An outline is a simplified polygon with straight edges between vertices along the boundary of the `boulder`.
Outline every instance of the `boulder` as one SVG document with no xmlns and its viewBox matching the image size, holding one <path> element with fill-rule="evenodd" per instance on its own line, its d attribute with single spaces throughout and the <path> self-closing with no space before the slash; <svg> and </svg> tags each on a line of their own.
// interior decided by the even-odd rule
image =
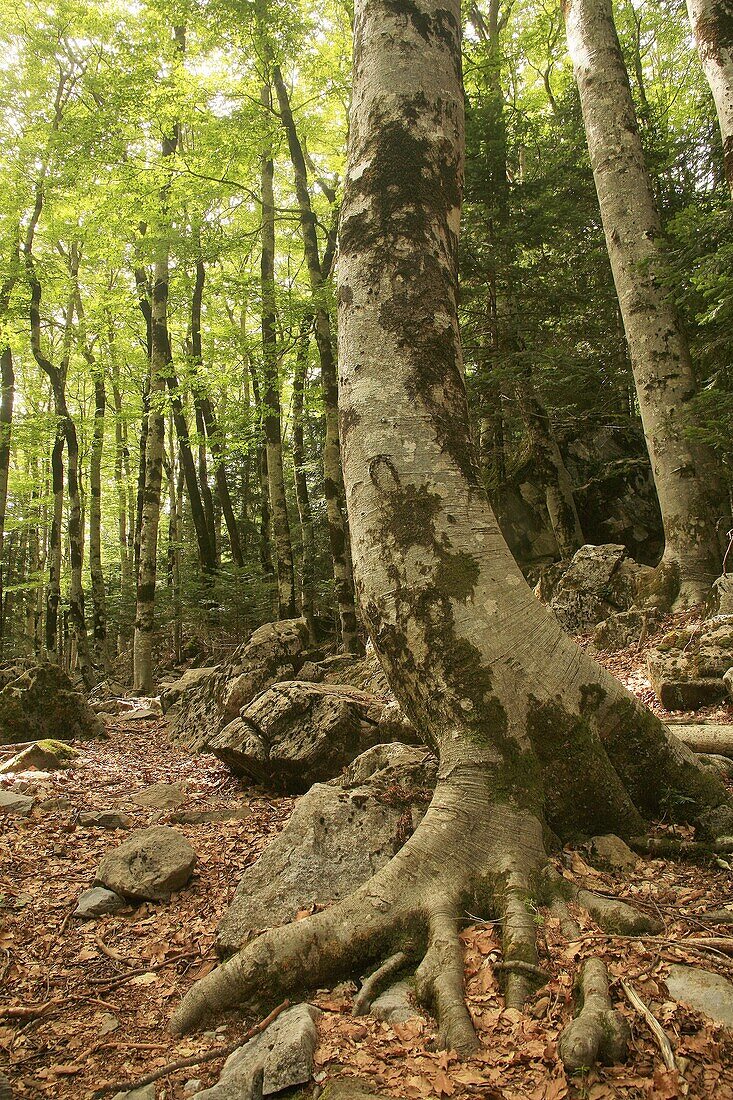
<svg viewBox="0 0 733 1100">
<path fill-rule="evenodd" d="M 285 681 L 271 687 L 240 712 L 240 716 L 207 741 L 207 749 L 220 759 L 236 774 L 274 790 L 292 793 L 303 793 L 314 783 L 331 779 L 358 755 L 377 742 L 394 739 L 393 726 L 399 712 L 389 716 L 380 724 L 385 705 L 383 699 L 349 686 L 295 681 Z"/>
<path fill-rule="evenodd" d="M 262 1090 L 260 1096 L 266 1097 L 308 1082 L 311 1078 L 317 1041 L 316 1021 L 321 1011 L 310 1004 L 298 1004 L 281 1013 L 266 1030 L 232 1053 L 225 1063 L 218 1083 L 198 1094 L 200 1100 L 238 1100 L 257 1097 L 257 1074 L 262 1070 Z"/>
<path fill-rule="evenodd" d="M 30 815 L 35 801 L 33 797 L 14 793 L 10 791 L 0 790 L 0 814 L 19 816 L 26 817 Z"/>
<path fill-rule="evenodd" d="M 292 678 L 304 661 L 309 640 L 307 625 L 302 618 L 265 624 L 255 630 L 246 642 L 224 663 L 216 668 L 210 676 L 203 677 L 181 691 L 176 702 L 168 706 L 168 716 L 174 738 L 193 751 L 199 751 L 207 741 L 238 716 L 242 708 L 273 683 Z"/>
<path fill-rule="evenodd" d="M 661 619 L 661 613 L 653 608 L 642 610 L 635 609 L 612 614 L 596 626 L 593 633 L 593 643 L 597 649 L 612 652 L 623 649 L 632 644 L 640 645 L 649 633 L 653 631 Z"/>
<path fill-rule="evenodd" d="M 733 702 L 733 666 L 723 675 L 723 681 L 729 697 Z"/>
<path fill-rule="evenodd" d="M 410 835 L 423 816 L 436 781 L 437 764 L 427 749 L 401 744 L 379 744 L 358 757 L 337 781 L 316 785 L 298 801 L 286 828 L 267 845 L 257 861 L 245 870 L 231 905 L 219 925 L 218 942 L 222 954 L 232 954 L 254 932 L 292 920 L 300 910 L 326 905 L 352 891 L 387 863 Z"/>
<path fill-rule="evenodd" d="M 669 710 L 694 710 L 721 702 L 728 696 L 724 677 L 733 664 L 733 616 L 719 616 L 708 620 L 700 626 L 691 625 L 673 630 L 664 635 L 647 655 L 647 671 L 653 688 L 663 706 Z"/>
<path fill-rule="evenodd" d="M 414 993 L 414 980 L 404 979 L 394 984 L 382 992 L 372 1003 L 370 1013 L 377 1019 L 390 1023 L 401 1023 L 420 1015 L 410 998 Z"/>
<path fill-rule="evenodd" d="M 73 915 L 81 919 L 90 919 L 102 915 L 116 913 L 127 906 L 127 902 L 116 893 L 103 887 L 94 887 L 85 891 L 80 895 L 77 907 Z"/>
<path fill-rule="evenodd" d="M 161 686 L 160 702 L 164 713 L 168 712 L 181 698 L 189 689 L 202 683 L 217 672 L 218 666 L 192 668 L 183 673 L 178 679 Z"/>
<path fill-rule="evenodd" d="M 638 857 L 621 838 L 613 834 L 606 834 L 591 838 L 590 843 L 591 854 L 601 863 L 620 870 L 626 870 L 634 867 L 638 861 Z"/>
<path fill-rule="evenodd" d="M 113 851 L 107 854 L 101 861 L 96 874 L 96 882 L 125 897 L 134 900 L 164 901 L 188 882 L 197 859 L 195 852 L 184 836 L 171 827 L 158 826 L 135 831 Z"/>
<path fill-rule="evenodd" d="M 22 751 L 0 766 L 0 775 L 12 772 L 34 770 L 48 772 L 64 769 L 73 765 L 82 755 L 80 751 L 60 741 L 51 739 L 44 739 L 33 744 Z"/>
<path fill-rule="evenodd" d="M 147 808 L 162 810 L 174 809 L 180 807 L 186 800 L 186 786 L 184 782 L 169 783 L 160 781 L 144 789 L 140 792 L 132 796 L 132 801 L 137 805 Z"/>
<path fill-rule="evenodd" d="M 721 576 L 714 582 L 712 587 L 713 597 L 713 607 L 716 614 L 721 615 L 729 615 L 733 616 L 733 573 L 726 573 Z"/>
<path fill-rule="evenodd" d="M 673 999 L 687 1004 L 710 1017 L 715 1023 L 733 1029 L 733 983 L 721 976 L 702 968 L 673 963 L 669 968 L 669 975 L 666 982 L 669 993 Z"/>
<path fill-rule="evenodd" d="M 126 815 L 113 810 L 102 810 L 98 811 L 89 811 L 79 814 L 78 825 L 84 828 L 98 828 L 106 830 L 125 829 L 130 829 L 133 824 L 132 818 Z"/>
<path fill-rule="evenodd" d="M 627 554 L 625 547 L 619 544 L 608 544 L 598 546 L 588 545 L 581 547 L 569 562 L 553 569 L 554 581 L 549 605 L 564 628 L 573 634 L 587 631 L 616 612 L 629 610 L 634 600 L 639 583 L 651 571 L 646 567 L 637 565 Z M 544 580 L 537 595 L 547 595 L 549 585 Z"/>
<path fill-rule="evenodd" d="M 0 744 L 5 744 L 52 739 L 64 741 L 93 739 L 105 735 L 103 723 L 93 711 L 83 694 L 75 689 L 73 682 L 59 666 L 52 664 L 40 664 L 32 667 L 7 683 L 0 691 Z"/>
</svg>

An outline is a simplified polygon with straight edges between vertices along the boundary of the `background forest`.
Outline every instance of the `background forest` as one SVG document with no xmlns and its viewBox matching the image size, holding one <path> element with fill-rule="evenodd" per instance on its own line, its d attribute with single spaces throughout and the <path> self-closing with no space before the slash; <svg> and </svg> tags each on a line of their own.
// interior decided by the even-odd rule
<svg viewBox="0 0 733 1100">
<path fill-rule="evenodd" d="M 340 629 L 347 649 L 356 643 L 337 449 L 332 275 L 346 148 L 351 52 L 349 3 L 254 4 L 224 0 L 45 4 L 4 0 L 0 8 L 2 367 L 0 471 L 0 650 L 6 657 L 48 650 L 82 671 L 89 686 L 117 663 L 117 676 L 129 679 L 136 596 L 151 612 L 155 584 L 156 660 L 209 655 L 261 622 L 303 609 L 314 629 Z M 541 0 L 492 1 L 466 11 L 467 176 L 462 234 L 462 319 L 469 398 L 486 485 L 512 550 L 528 573 L 588 542 L 625 542 L 638 561 L 656 564 L 663 538 L 560 9 Z M 682 3 L 622 0 L 614 11 L 666 240 L 667 286 L 684 319 L 699 383 L 699 428 L 731 475 L 733 256 L 730 201 L 714 107 Z M 542 462 L 556 445 L 573 487 L 580 525 L 568 543 L 552 525 L 545 500 Z M 156 478 L 162 477 L 160 523 L 154 509 Z"/>
</svg>

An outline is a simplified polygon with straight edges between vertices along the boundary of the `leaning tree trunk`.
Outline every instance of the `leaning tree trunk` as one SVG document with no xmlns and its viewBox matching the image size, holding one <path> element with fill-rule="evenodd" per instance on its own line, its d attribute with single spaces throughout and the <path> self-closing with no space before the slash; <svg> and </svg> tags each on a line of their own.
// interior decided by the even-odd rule
<svg viewBox="0 0 733 1100">
<path fill-rule="evenodd" d="M 280 386 L 278 366 L 274 270 L 275 258 L 275 212 L 273 186 L 274 164 L 269 151 L 262 159 L 261 185 L 262 191 L 261 294 L 262 298 L 262 316 L 261 321 L 263 357 L 264 405 L 263 414 L 269 489 L 269 499 L 273 529 L 277 586 L 278 618 L 285 619 L 293 617 L 296 612 L 293 556 L 285 490 L 281 430 Z M 262 93 L 263 103 L 269 108 L 269 90 L 265 87 Z"/>
<path fill-rule="evenodd" d="M 610 0 L 567 0 L 564 7 L 568 44 L 579 92 L 591 161 L 610 260 L 628 342 L 640 411 L 664 524 L 665 542 L 662 572 L 679 575 L 678 605 L 700 603 L 709 592 L 712 580 L 719 574 L 721 554 L 716 529 L 720 506 L 713 460 L 702 446 L 691 441 L 687 434 L 694 421 L 691 403 L 697 392 L 689 349 L 674 308 L 662 284 L 661 225 L 642 148 L 627 74 L 615 29 Z"/>
<path fill-rule="evenodd" d="M 733 0 L 687 0 L 688 11 L 700 59 L 714 99 L 722 138 L 725 176 L 733 199 Z"/>
<path fill-rule="evenodd" d="M 325 427 L 323 456 L 324 490 L 342 645 L 347 652 L 358 652 L 360 645 L 358 635 L 351 559 L 349 552 L 348 524 L 341 503 L 343 484 L 339 438 L 338 385 L 337 367 L 333 348 L 330 317 L 324 298 L 324 273 L 319 254 L 318 243 L 308 187 L 306 163 L 294 121 L 287 92 L 280 70 L 276 65 L 272 72 L 277 93 L 282 123 L 286 134 L 294 173 L 304 251 L 314 301 L 315 335 L 320 359 Z"/>
<path fill-rule="evenodd" d="M 359 0 L 355 20 L 355 65 L 348 169 L 339 258 L 341 409 L 344 426 L 344 471 L 358 590 L 367 627 L 395 695 L 412 722 L 440 757 L 437 788 L 426 816 L 399 853 L 361 888 L 323 912 L 263 934 L 191 989 L 172 1018 L 175 1032 L 241 1001 L 276 1001 L 296 987 L 318 986 L 399 953 L 399 965 L 417 965 L 417 994 L 437 1015 L 440 1043 L 464 1053 L 477 1044 L 464 996 L 460 929 L 465 913 L 496 914 L 504 925 L 502 973 L 508 1005 L 520 1008 L 533 983 L 541 981 L 531 901 L 538 898 L 549 827 L 561 837 L 607 830 L 633 836 L 671 791 L 682 792 L 697 814 L 726 803 L 722 785 L 620 684 L 581 651 L 534 596 L 512 558 L 485 497 L 473 458 L 457 318 L 457 251 L 463 159 L 463 93 L 460 75 L 460 6 L 458 0 L 416 0 L 408 20 L 396 5 Z M 567 1064 L 594 1058 L 603 1038 L 594 1044 L 572 1045 Z M 615 904 L 621 927 L 650 927 Z M 599 911 L 597 900 L 582 890 L 577 899 Z M 603 1031 L 620 1030 L 609 1008 Z M 590 1033 L 581 1023 L 572 1038 L 585 1040 Z M 557 889 L 547 876 L 547 898 Z"/>
</svg>

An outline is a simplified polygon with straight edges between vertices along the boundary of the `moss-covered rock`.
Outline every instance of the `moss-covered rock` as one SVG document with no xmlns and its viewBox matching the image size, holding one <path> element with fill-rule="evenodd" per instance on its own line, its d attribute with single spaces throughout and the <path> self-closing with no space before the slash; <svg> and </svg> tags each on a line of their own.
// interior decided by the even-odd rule
<svg viewBox="0 0 733 1100">
<path fill-rule="evenodd" d="M 92 710 L 84 695 L 76 689 L 71 679 L 59 666 L 52 664 L 38 664 L 24 671 L 5 685 L 0 692 L 0 744 L 10 744 L 50 739 L 63 741 L 86 740 L 104 736 L 104 727 L 101 720 Z"/>
<path fill-rule="evenodd" d="M 61 741 L 53 739 L 42 739 L 19 753 L 0 767 L 0 774 L 11 772 L 33 770 L 50 772 L 63 769 L 72 766 L 76 760 L 82 756 L 80 751 Z"/>
</svg>

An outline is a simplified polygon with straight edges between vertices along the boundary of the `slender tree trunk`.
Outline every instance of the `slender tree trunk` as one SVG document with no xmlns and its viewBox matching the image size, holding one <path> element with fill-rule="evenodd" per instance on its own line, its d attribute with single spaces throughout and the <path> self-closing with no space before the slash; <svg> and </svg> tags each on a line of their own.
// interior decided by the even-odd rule
<svg viewBox="0 0 733 1100">
<path fill-rule="evenodd" d="M 532 449 L 533 467 L 541 480 L 552 527 L 562 559 L 567 560 L 583 545 L 584 539 L 574 499 L 570 478 L 553 431 L 549 415 L 536 393 L 530 374 L 517 380 L 515 392 L 520 413 Z"/>
<path fill-rule="evenodd" d="M 177 378 L 171 362 L 170 346 L 168 345 L 166 373 L 174 422 L 178 441 L 181 469 L 184 477 L 188 499 L 197 540 L 200 561 L 204 571 L 212 573 L 216 568 L 215 534 L 209 526 L 201 488 L 197 476 L 196 465 L 193 454 L 188 427 L 179 391 Z M 166 342 L 168 338 L 166 322 Z"/>
<path fill-rule="evenodd" d="M 105 586 L 102 565 L 102 462 L 104 442 L 106 405 L 105 383 L 103 377 L 98 373 L 94 380 L 95 396 L 95 408 L 92 445 L 90 459 L 89 556 L 93 610 L 93 636 L 97 658 L 105 666 L 107 662 L 106 648 L 107 638 L 107 618 Z"/>
<path fill-rule="evenodd" d="M 296 497 L 302 537 L 301 590 L 302 614 L 307 623 L 311 639 L 315 641 L 314 614 L 314 591 L 315 567 L 314 527 L 305 467 L 304 427 L 304 400 L 308 363 L 309 339 L 313 321 L 313 314 L 306 314 L 301 322 L 298 349 L 293 381 L 292 416 L 292 444 Z"/>
<path fill-rule="evenodd" d="M 265 413 L 261 399 L 258 376 L 255 367 L 251 363 L 251 374 L 253 393 L 257 415 L 257 447 L 256 456 L 260 487 L 260 532 L 259 555 L 263 573 L 272 576 L 275 572 L 272 556 L 271 522 L 269 500 L 269 479 L 267 455 L 264 432 L 264 421 Z"/>
<path fill-rule="evenodd" d="M 273 187 L 274 165 L 269 150 L 262 159 L 261 183 L 262 197 L 262 227 L 261 272 L 264 423 L 270 503 L 275 553 L 275 568 L 277 583 L 278 617 L 284 619 L 293 617 L 296 613 L 293 557 L 285 490 L 281 430 L 280 385 L 278 364 L 274 270 L 275 256 L 275 217 Z M 263 103 L 268 108 L 270 103 L 269 89 L 265 87 L 262 92 Z"/>
<path fill-rule="evenodd" d="M 610 0 L 566 0 L 564 9 L 568 43 L 577 82 L 606 241 L 627 338 L 641 414 L 665 530 L 665 549 L 661 572 L 679 575 L 678 605 L 700 603 L 720 569 L 721 554 L 716 529 L 719 512 L 718 480 L 712 459 L 702 446 L 689 440 L 687 433 L 694 423 L 691 407 L 696 387 L 689 350 L 673 306 L 663 288 L 660 220 L 645 162 L 627 74 L 614 25 Z"/>
<path fill-rule="evenodd" d="M 700 59 L 712 93 L 719 122 L 723 146 L 724 168 L 727 182 L 733 199 L 733 3 L 729 0 L 687 0 L 688 11 Z"/>
<path fill-rule="evenodd" d="M 196 381 L 194 392 L 197 414 L 201 421 L 200 433 L 204 433 L 213 458 L 217 491 L 228 534 L 233 562 L 240 568 L 245 565 L 236 518 L 230 492 L 225 464 L 225 452 L 223 441 L 210 399 L 204 390 L 203 383 L 200 377 Z M 203 259 L 198 256 L 191 308 L 191 347 L 194 372 L 198 374 L 203 361 L 201 330 L 201 312 L 206 271 Z M 203 454 L 205 460 L 205 444 Z"/>
<path fill-rule="evenodd" d="M 0 607 L 2 609 L 4 565 L 3 549 L 10 463 L 10 453 L 15 384 L 12 349 L 8 344 L 0 354 L 0 535 Z M 0 647 L 2 646 L 3 626 L 2 616 L 0 614 Z"/>
<path fill-rule="evenodd" d="M 542 888 L 548 825 L 561 837 L 598 829 L 635 833 L 672 790 L 686 791 L 698 813 L 726 802 L 723 786 L 632 695 L 566 637 L 553 615 L 536 600 L 506 547 L 481 485 L 472 450 L 457 317 L 457 253 L 463 158 L 463 92 L 460 76 L 461 9 L 458 0 L 416 0 L 407 20 L 401 8 L 357 0 L 348 172 L 340 236 L 339 329 L 344 472 L 360 603 L 375 649 L 403 709 L 440 757 L 436 789 L 426 816 L 398 854 L 370 880 L 326 910 L 259 936 L 189 990 L 171 1022 L 176 1033 L 241 1001 L 280 999 L 294 989 L 318 986 L 402 952 L 400 964 L 416 967 L 416 993 L 437 1017 L 438 1044 L 466 1055 L 478 1043 L 465 1002 L 461 930 L 466 913 L 495 914 L 503 927 L 502 977 L 508 1006 L 520 1009 L 540 975 L 532 903 Z M 586 1065 L 599 1053 L 600 1038 L 585 1047 Z M 544 902 L 561 891 L 548 875 Z M 636 912 L 636 931 L 654 927 Z M 609 1005 L 603 1028 L 618 1026 Z M 728 807 L 719 826 L 731 828 Z"/>
<path fill-rule="evenodd" d="M 51 456 L 51 476 L 53 500 L 53 507 L 48 546 L 48 584 L 46 602 L 45 629 L 45 648 L 54 658 L 58 660 L 58 615 L 60 600 L 60 588 L 62 557 L 62 548 L 61 539 L 63 516 L 64 486 L 63 454 L 65 438 L 62 426 L 58 424 Z"/>
<path fill-rule="evenodd" d="M 280 70 L 276 65 L 273 74 L 283 127 L 285 131 L 294 172 L 304 250 L 314 302 L 315 334 L 320 359 L 325 422 L 325 435 L 323 461 L 325 497 L 342 643 L 346 652 L 356 652 L 360 649 L 357 627 L 352 570 L 349 549 L 348 522 L 341 505 L 343 489 L 339 435 L 338 396 L 338 379 L 332 339 L 330 316 L 324 301 L 323 288 L 324 280 L 308 186 L 305 159 L 294 121 L 287 92 Z"/>
</svg>

